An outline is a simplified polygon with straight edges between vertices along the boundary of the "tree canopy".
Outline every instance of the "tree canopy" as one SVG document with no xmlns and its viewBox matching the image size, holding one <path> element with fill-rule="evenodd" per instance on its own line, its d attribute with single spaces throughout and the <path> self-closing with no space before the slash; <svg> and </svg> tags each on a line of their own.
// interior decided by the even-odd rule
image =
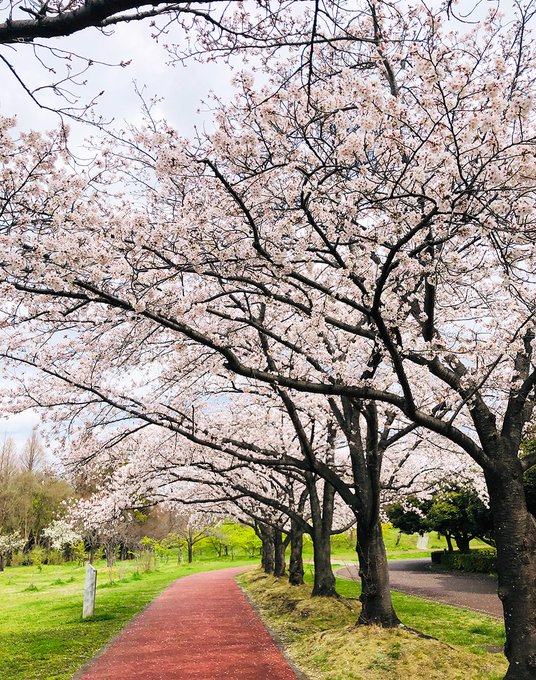
<svg viewBox="0 0 536 680">
<path fill-rule="evenodd" d="M 52 409 L 59 427 L 87 445 L 65 456 L 74 465 L 90 465 L 100 447 L 118 447 L 141 432 L 162 432 L 173 451 L 184 445 L 180 469 L 185 481 L 214 489 L 223 472 L 229 499 L 269 500 L 271 526 L 281 544 L 279 514 L 298 520 L 278 475 L 303 486 L 314 499 L 323 483 L 325 505 L 332 506 L 336 489 L 355 517 L 367 623 L 381 610 L 389 625 L 397 623 L 384 578 L 387 560 L 378 530 L 383 464 L 393 454 L 392 471 L 410 457 L 426 468 L 433 457 L 444 466 L 454 456 L 469 456 L 485 477 L 494 527 L 511 678 L 532 678 L 536 656 L 535 598 L 536 528 L 527 507 L 522 477 L 536 459 L 519 451 L 536 406 L 535 330 L 535 268 L 534 43 L 526 36 L 531 7 L 519 7 L 515 19 L 506 21 L 495 9 L 461 35 L 445 26 L 451 3 L 434 12 L 419 5 L 403 11 L 388 3 L 364 3 L 354 15 L 353 38 L 325 38 L 315 29 L 309 48 L 301 37 L 280 62 L 265 59 L 268 80 L 260 88 L 245 70 L 236 77 L 236 96 L 229 105 L 214 101 L 215 128 L 188 141 L 148 109 L 144 123 L 105 140 L 92 163 L 81 169 L 68 152 L 63 133 L 13 135 L 11 119 L 3 119 L 0 153 L 3 163 L 1 286 L 5 297 L 2 354 L 8 378 L 20 381 L 16 406 Z M 140 458 L 120 473 L 139 483 L 154 471 Z M 321 18 L 320 6 L 297 17 L 297 26 Z M 460 509 L 444 501 L 441 515 Z M 315 527 L 327 533 L 323 515 Z M 159 470 L 172 475 L 176 462 Z"/>
<path fill-rule="evenodd" d="M 452 539 L 456 541 L 458 548 L 461 552 L 469 552 L 471 539 L 477 538 L 493 543 L 493 529 L 491 513 L 475 490 L 469 484 L 444 483 L 427 498 L 419 498 L 411 495 L 406 500 L 389 505 L 386 509 L 387 515 L 393 526 L 405 533 L 423 533 L 433 531 L 446 536 L 450 552 L 453 550 Z"/>
</svg>

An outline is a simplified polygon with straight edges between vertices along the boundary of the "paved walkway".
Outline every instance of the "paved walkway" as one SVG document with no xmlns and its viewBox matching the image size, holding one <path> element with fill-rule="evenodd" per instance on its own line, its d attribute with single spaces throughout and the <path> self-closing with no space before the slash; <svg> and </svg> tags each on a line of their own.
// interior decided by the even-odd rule
<svg viewBox="0 0 536 680">
<path fill-rule="evenodd" d="M 177 580 L 158 597 L 120 633 L 100 655 L 76 676 L 77 680 L 296 680 L 296 676 L 279 650 L 257 614 L 233 579 L 244 568 L 232 568 L 191 575 Z"/>
<path fill-rule="evenodd" d="M 470 609 L 500 618 L 503 616 L 502 604 L 497 595 L 497 583 L 496 578 L 487 575 L 473 574 L 465 574 L 461 572 L 448 572 L 432 566 L 430 559 L 412 559 L 408 560 L 393 560 L 389 562 L 389 574 L 391 589 L 432 600 Z M 354 580 L 358 578 L 356 566 L 347 566 L 336 571 L 338 576 Z"/>
</svg>

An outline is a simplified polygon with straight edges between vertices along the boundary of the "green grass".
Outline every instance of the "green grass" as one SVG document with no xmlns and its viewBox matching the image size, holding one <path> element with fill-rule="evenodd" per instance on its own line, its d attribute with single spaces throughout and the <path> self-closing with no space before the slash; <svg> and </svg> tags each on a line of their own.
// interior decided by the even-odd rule
<svg viewBox="0 0 536 680">
<path fill-rule="evenodd" d="M 388 560 L 398 560 L 424 558 L 430 558 L 432 551 L 448 549 L 445 537 L 439 537 L 434 533 L 429 533 L 428 549 L 417 549 L 418 534 L 407 535 L 402 533 L 399 537 L 399 531 L 386 523 L 382 527 L 384 541 Z M 355 534 L 351 531 L 344 534 L 332 536 L 332 560 L 334 564 L 348 565 L 357 563 L 357 556 L 355 550 Z M 313 548 L 310 536 L 304 535 L 304 543 L 303 556 L 306 561 L 313 561 Z M 490 547 L 478 540 L 472 540 L 471 549 Z"/>
<path fill-rule="evenodd" d="M 447 544 L 443 537 L 437 538 L 437 534 L 430 534 L 428 548 L 424 550 L 417 548 L 418 534 L 409 535 L 403 534 L 399 535 L 399 531 L 388 525 L 383 525 L 383 536 L 386 548 L 388 559 L 406 559 L 430 556 L 431 551 L 447 549 Z M 332 557 L 334 561 L 351 562 L 356 560 L 355 543 L 355 535 L 352 531 L 345 534 L 332 536 Z M 312 542 L 309 536 L 305 535 L 303 554 L 305 559 L 313 559 L 313 549 Z M 471 547 L 476 547 L 478 541 L 474 541 Z"/>
<path fill-rule="evenodd" d="M 430 559 L 430 550 L 425 551 L 421 550 L 405 551 L 387 552 L 387 558 L 389 561 L 394 560 L 419 559 L 427 558 Z M 343 564 L 341 565 L 355 564 L 357 560 L 357 553 L 344 553 L 341 551 L 336 551 L 332 555 L 332 562 L 335 564 Z M 306 556 L 306 558 L 312 561 L 312 556 Z"/>
<path fill-rule="evenodd" d="M 504 641 L 502 626 L 499 622 L 486 616 L 444 605 L 438 605 L 404 595 L 394 594 L 396 610 L 405 624 L 437 639 L 427 639 L 410 630 L 400 628 L 388 630 L 370 626 L 356 626 L 360 605 L 356 598 L 360 591 L 357 583 L 338 580 L 337 585 L 342 598 L 310 598 L 310 583 L 300 587 L 290 587 L 284 579 L 275 579 L 255 570 L 242 575 L 239 580 L 249 595 L 255 602 L 268 625 L 278 634 L 289 655 L 310 680 L 498 680 L 504 676 L 506 661 L 502 654 L 492 654 L 484 650 L 484 646 L 499 645 Z"/>
<path fill-rule="evenodd" d="M 45 565 L 40 573 L 35 567 L 16 567 L 0 572 L 0 600 L 3 606 L 0 621 L 0 679 L 5 680 L 67 680 L 136 615 L 144 607 L 168 585 L 177 578 L 192 573 L 252 563 L 248 561 L 213 560 L 195 562 L 191 565 L 159 564 L 157 570 L 152 572 L 137 572 L 136 562 L 120 562 L 113 572 L 113 586 L 109 580 L 109 572 L 104 563 L 98 563 L 98 585 L 95 617 L 83 621 L 81 616 L 85 567 L 72 565 L 53 566 Z"/>
</svg>

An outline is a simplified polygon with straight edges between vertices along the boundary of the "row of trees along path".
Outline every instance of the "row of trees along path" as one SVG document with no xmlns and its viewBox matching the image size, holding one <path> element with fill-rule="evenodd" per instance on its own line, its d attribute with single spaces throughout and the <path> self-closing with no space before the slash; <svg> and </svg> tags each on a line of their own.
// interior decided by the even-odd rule
<svg viewBox="0 0 536 680">
<path fill-rule="evenodd" d="M 362 623 L 396 626 L 379 519 L 382 457 L 394 438 L 384 435 L 386 422 L 402 435 L 437 438 L 439 459 L 452 449 L 471 458 L 485 479 L 496 539 L 499 592 L 504 612 L 509 680 L 533 680 L 536 667 L 536 526 L 526 504 L 522 476 L 536 465 L 536 454 L 520 455 L 520 442 L 533 421 L 536 403 L 535 250 L 535 42 L 529 37 L 535 2 L 515 3 L 510 17 L 496 11 L 457 32 L 451 1 L 434 10 L 385 2 L 307 4 L 297 13 L 293 2 L 251 3 L 261 16 L 238 5 L 237 14 L 213 14 L 205 3 L 179 10 L 175 4 L 59 0 L 53 3 L 7 2 L 8 14 L 0 29 L 7 56 L 24 41 L 73 33 L 89 25 L 104 29 L 118 22 L 164 13 L 197 36 L 186 56 L 222 56 L 253 49 L 265 68 L 266 83 L 257 90 L 250 74 L 238 77 L 233 103 L 214 102 L 215 130 L 187 141 L 165 122 L 152 119 L 150 109 L 139 129 L 115 132 L 83 169 L 65 146 L 65 130 L 48 136 L 33 133 L 16 138 L 11 118 L 0 119 L 3 194 L 1 200 L 3 318 L 1 355 L 6 385 L 20 381 L 5 397 L 11 408 L 49 408 L 69 432 L 76 421 L 94 431 L 107 428 L 122 441 L 149 426 L 202 446 L 232 441 L 231 456 L 245 463 L 245 454 L 236 450 L 233 420 L 227 430 L 206 423 L 202 442 L 198 414 L 217 395 L 249 395 L 252 407 L 266 413 L 266 391 L 279 400 L 296 433 L 300 454 L 277 458 L 262 451 L 262 464 L 292 466 L 333 486 L 356 518 L 363 593 Z M 352 486 L 334 474 L 333 462 L 316 458 L 309 441 L 316 421 L 336 431 L 350 458 Z M 36 100 L 5 55 L 1 61 Z M 85 452 L 78 465 L 85 468 L 93 456 Z"/>
</svg>

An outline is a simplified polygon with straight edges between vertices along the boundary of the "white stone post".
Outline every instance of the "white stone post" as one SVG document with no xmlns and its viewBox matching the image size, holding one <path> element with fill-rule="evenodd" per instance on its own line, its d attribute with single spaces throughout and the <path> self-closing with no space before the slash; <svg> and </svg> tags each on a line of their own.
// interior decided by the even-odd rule
<svg viewBox="0 0 536 680">
<path fill-rule="evenodd" d="M 426 533 L 421 536 L 420 534 L 417 541 L 417 547 L 418 549 L 422 549 L 424 550 L 428 548 L 429 535 L 430 534 Z"/>
<path fill-rule="evenodd" d="M 93 616 L 95 608 L 96 590 L 97 571 L 89 562 L 86 564 L 85 585 L 82 618 L 87 618 Z"/>
</svg>

